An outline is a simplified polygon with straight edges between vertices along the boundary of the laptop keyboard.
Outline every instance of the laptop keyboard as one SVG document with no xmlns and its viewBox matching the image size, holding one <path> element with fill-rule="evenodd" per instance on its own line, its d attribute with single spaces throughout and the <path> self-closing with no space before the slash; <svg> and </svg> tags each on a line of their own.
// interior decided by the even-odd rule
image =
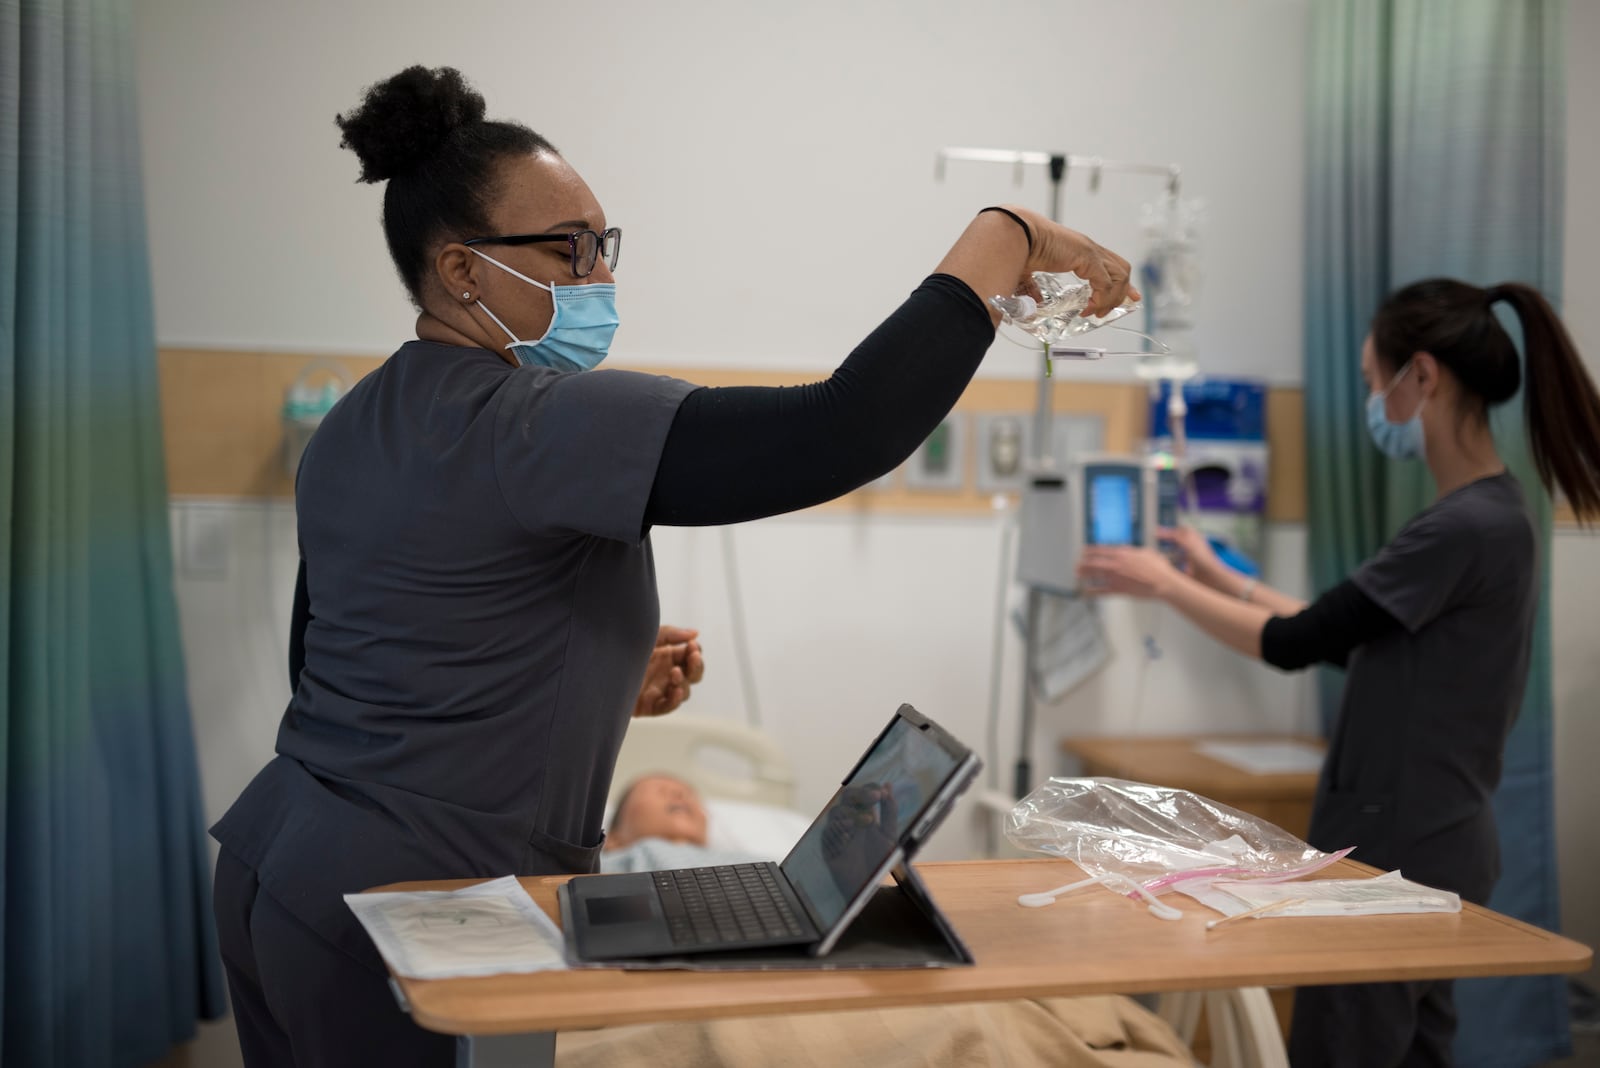
<svg viewBox="0 0 1600 1068">
<path fill-rule="evenodd" d="M 661 871 L 652 873 L 675 946 L 711 946 L 780 940 L 802 936 L 802 929 L 778 886 L 771 867 L 758 863 Z"/>
</svg>

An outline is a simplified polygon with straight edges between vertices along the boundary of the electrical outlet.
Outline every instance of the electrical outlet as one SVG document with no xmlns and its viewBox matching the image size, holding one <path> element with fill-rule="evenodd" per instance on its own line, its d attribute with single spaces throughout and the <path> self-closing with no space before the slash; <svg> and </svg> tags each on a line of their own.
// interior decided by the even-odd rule
<svg viewBox="0 0 1600 1068">
<path fill-rule="evenodd" d="M 983 493 L 1018 492 L 1025 487 L 1029 464 L 1034 460 L 1033 413 L 1002 412 L 976 414 L 977 486 Z M 1053 416 L 1050 454 L 1057 468 L 1063 468 L 1074 457 L 1102 452 L 1104 448 L 1104 422 L 1102 416 L 1080 413 L 1058 413 Z"/>
<path fill-rule="evenodd" d="M 1021 412 L 981 413 L 976 415 L 977 486 L 982 493 L 1019 492 L 1024 485 L 1028 463 L 1032 455 L 1032 416 Z"/>
<path fill-rule="evenodd" d="M 183 506 L 180 512 L 178 564 L 181 575 L 187 578 L 219 578 L 227 575 L 231 556 L 232 518 L 226 508 L 206 504 L 190 503 Z"/>
</svg>

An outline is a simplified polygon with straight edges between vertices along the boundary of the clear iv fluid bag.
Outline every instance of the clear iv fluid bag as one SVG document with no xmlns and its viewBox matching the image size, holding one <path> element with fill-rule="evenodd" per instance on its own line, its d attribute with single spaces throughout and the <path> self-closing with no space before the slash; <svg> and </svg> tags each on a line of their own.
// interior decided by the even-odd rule
<svg viewBox="0 0 1600 1068">
<path fill-rule="evenodd" d="M 1086 316 L 1082 314 L 1092 297 L 1090 284 L 1073 273 L 1054 274 L 1046 272 L 1034 272 L 1032 278 L 1040 293 L 1041 300 L 1019 291 L 1011 296 L 993 296 L 989 303 L 1002 314 L 1004 321 L 1050 344 L 1055 344 L 1064 338 L 1079 335 L 1119 319 L 1140 307 L 1139 301 L 1130 298 L 1103 316 Z"/>
</svg>

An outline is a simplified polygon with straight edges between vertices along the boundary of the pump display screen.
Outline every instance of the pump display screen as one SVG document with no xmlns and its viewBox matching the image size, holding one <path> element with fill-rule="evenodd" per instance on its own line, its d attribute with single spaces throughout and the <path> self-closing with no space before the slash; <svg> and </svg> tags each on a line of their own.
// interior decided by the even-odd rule
<svg viewBox="0 0 1600 1068">
<path fill-rule="evenodd" d="M 1138 543 L 1139 480 L 1131 474 L 1120 472 L 1091 472 L 1088 476 L 1087 496 L 1088 514 L 1086 521 L 1088 545 L 1129 545 Z"/>
</svg>

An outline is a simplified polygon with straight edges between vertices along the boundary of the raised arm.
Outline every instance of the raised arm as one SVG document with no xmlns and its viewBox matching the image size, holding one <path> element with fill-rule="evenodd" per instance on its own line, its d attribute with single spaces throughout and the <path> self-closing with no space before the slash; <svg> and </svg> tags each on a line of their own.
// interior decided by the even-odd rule
<svg viewBox="0 0 1600 1068">
<path fill-rule="evenodd" d="M 986 305 L 986 297 L 1014 291 L 1036 270 L 1074 271 L 1094 285 L 1093 314 L 1116 306 L 1130 293 L 1127 262 L 1087 238 L 1024 208 L 980 212 L 928 279 L 823 382 L 797 387 L 735 387 L 697 390 L 683 400 L 665 443 L 646 514 L 647 525 L 706 525 L 739 522 L 799 509 L 840 496 L 886 473 L 908 457 L 956 404 L 991 342 L 998 315 Z"/>
<path fill-rule="evenodd" d="M 1307 605 L 1285 598 L 1299 607 L 1280 615 L 1261 604 L 1224 593 L 1177 569 L 1157 550 L 1127 547 L 1096 547 L 1085 550 L 1078 569 L 1088 591 L 1100 595 L 1118 594 L 1165 601 L 1210 636 L 1238 652 L 1285 670 L 1296 670 L 1321 662 L 1343 665 L 1354 649 L 1402 627 L 1398 619 L 1349 580 Z"/>
</svg>

